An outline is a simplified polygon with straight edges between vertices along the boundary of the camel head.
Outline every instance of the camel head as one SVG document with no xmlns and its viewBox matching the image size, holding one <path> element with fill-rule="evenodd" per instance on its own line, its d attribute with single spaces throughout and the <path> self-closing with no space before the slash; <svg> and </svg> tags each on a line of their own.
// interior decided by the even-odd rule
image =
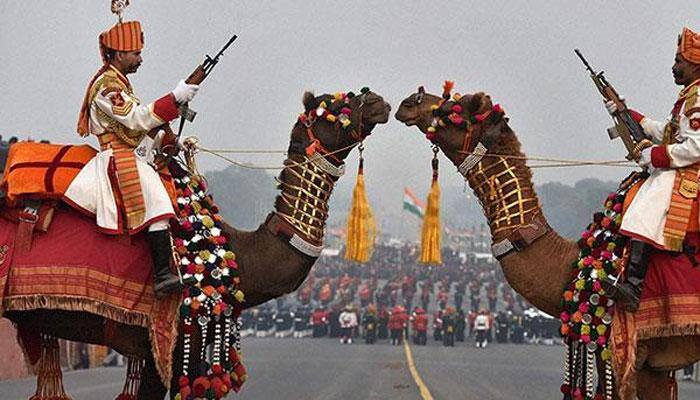
<svg viewBox="0 0 700 400">
<path fill-rule="evenodd" d="M 461 164 L 469 153 L 473 152 L 479 143 L 483 144 L 490 152 L 495 152 L 495 147 L 506 137 L 505 132 L 513 133 L 507 125 L 507 119 L 499 105 L 494 105 L 489 95 L 482 92 L 462 95 L 450 95 L 451 85 L 446 82 L 445 90 L 442 96 L 426 93 L 422 86 L 415 92 L 402 101 L 395 115 L 396 119 L 409 126 L 416 126 L 430 140 L 439 147 L 450 160 L 457 166 Z"/>
<path fill-rule="evenodd" d="M 289 153 L 305 154 L 309 155 L 315 151 L 325 154 L 333 153 L 326 158 L 336 165 L 342 164 L 354 145 L 364 140 L 372 131 L 377 124 L 385 124 L 388 120 L 391 107 L 382 97 L 364 87 L 360 94 L 346 93 L 324 94 L 316 97 L 312 92 L 305 92 L 302 99 L 304 110 L 300 115 L 292 131 Z"/>
</svg>

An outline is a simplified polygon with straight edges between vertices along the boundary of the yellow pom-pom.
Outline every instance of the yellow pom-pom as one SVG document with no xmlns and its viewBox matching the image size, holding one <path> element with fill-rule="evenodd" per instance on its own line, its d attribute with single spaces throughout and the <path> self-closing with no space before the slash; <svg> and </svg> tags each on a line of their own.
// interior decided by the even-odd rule
<svg viewBox="0 0 700 400">
<path fill-rule="evenodd" d="M 611 358 L 612 354 L 611 350 L 606 348 L 602 350 L 601 354 L 601 358 L 604 360 L 608 360 Z"/>
<path fill-rule="evenodd" d="M 599 307 L 596 308 L 595 312 L 595 316 L 601 318 L 602 318 L 605 313 L 605 309 L 604 308 L 599 306 Z"/>
<path fill-rule="evenodd" d="M 598 325 L 596 329 L 597 333 L 602 336 L 603 335 L 604 335 L 607 330 L 607 327 L 604 325 Z"/>
<path fill-rule="evenodd" d="M 244 293 L 240 290 L 236 290 L 236 291 L 234 294 L 234 298 L 240 303 L 244 302 Z"/>
<path fill-rule="evenodd" d="M 462 97 L 462 95 L 458 92 L 453 95 L 453 99 L 456 101 L 459 101 Z"/>
<path fill-rule="evenodd" d="M 585 280 L 581 279 L 578 279 L 575 284 L 575 288 L 578 290 L 582 290 L 584 288 L 585 284 Z"/>
<path fill-rule="evenodd" d="M 590 326 L 588 325 L 582 325 L 580 329 L 581 335 L 586 335 L 590 334 Z"/>
<path fill-rule="evenodd" d="M 431 105 L 430 110 L 433 111 L 438 109 L 438 105 Z"/>
<path fill-rule="evenodd" d="M 327 108 L 327 103 L 324 101 L 322 101 L 319 105 L 320 108 L 325 108 L 323 109 Z"/>
<path fill-rule="evenodd" d="M 202 219 L 202 223 L 205 227 L 210 228 L 214 227 L 214 223 L 213 219 L 209 216 L 204 216 Z"/>
<path fill-rule="evenodd" d="M 343 128 L 347 128 L 350 124 L 351 126 L 351 120 L 346 118 L 346 119 L 341 120 L 341 125 L 342 123 Z"/>
<path fill-rule="evenodd" d="M 431 126 L 427 128 L 427 131 L 431 133 L 432 133 L 436 132 L 436 128 L 432 126 Z"/>
<path fill-rule="evenodd" d="M 235 260 L 236 256 L 234 255 L 236 254 L 231 251 L 226 251 L 223 257 L 224 259 L 229 260 Z"/>
<path fill-rule="evenodd" d="M 336 116 L 332 114 L 328 114 L 326 117 L 327 121 L 328 121 L 333 123 L 337 121 L 337 117 Z"/>
</svg>

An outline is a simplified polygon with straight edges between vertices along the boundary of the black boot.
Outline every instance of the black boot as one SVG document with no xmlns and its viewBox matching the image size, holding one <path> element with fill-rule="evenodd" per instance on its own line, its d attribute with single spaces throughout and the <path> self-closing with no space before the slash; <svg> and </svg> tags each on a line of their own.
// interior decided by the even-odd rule
<svg viewBox="0 0 700 400">
<path fill-rule="evenodd" d="M 621 302 L 627 311 L 632 312 L 636 312 L 639 306 L 643 283 L 647 270 L 651 246 L 643 242 L 636 240 L 631 240 L 630 259 L 627 268 L 627 277 L 625 281 L 615 281 L 614 276 L 607 276 L 601 283 L 607 294 L 617 301 Z"/>
<path fill-rule="evenodd" d="M 162 298 L 168 294 L 181 290 L 182 286 L 179 277 L 171 272 L 172 249 L 170 235 L 169 231 L 165 230 L 148 232 L 148 237 L 153 261 L 154 271 L 154 289 L 156 298 Z"/>
</svg>

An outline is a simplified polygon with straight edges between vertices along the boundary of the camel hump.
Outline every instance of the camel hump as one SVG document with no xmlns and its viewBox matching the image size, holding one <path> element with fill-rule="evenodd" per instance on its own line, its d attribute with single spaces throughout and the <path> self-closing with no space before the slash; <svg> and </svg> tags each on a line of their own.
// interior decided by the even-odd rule
<svg viewBox="0 0 700 400">
<path fill-rule="evenodd" d="M 6 194 L 9 204 L 15 204 L 19 200 L 27 198 L 50 199 L 61 199 L 70 184 L 83 167 L 95 156 L 96 150 L 88 145 L 70 145 L 29 142 L 18 142 L 10 147 L 5 166 L 4 175 L 1 185 Z"/>
</svg>

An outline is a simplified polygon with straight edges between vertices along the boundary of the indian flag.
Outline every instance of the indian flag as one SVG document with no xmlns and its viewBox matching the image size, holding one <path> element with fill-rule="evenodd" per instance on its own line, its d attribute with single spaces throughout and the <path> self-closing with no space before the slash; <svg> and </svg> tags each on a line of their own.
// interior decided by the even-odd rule
<svg viewBox="0 0 700 400">
<path fill-rule="evenodd" d="M 404 190 L 403 205 L 403 209 L 408 211 L 412 213 L 421 218 L 424 216 L 425 204 L 417 198 L 413 192 L 409 188 L 405 187 Z"/>
</svg>

